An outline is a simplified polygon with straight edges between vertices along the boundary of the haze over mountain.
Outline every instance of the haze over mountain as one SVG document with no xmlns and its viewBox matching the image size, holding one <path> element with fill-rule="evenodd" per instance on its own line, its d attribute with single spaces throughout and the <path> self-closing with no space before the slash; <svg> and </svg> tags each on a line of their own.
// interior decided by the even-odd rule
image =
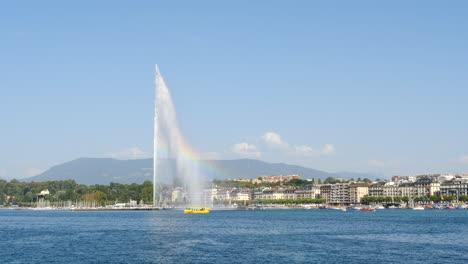
<svg viewBox="0 0 468 264">
<path fill-rule="evenodd" d="M 44 172 L 36 176 L 28 178 L 22 179 L 24 181 L 33 181 L 37 182 L 41 181 L 74 179 L 77 183 L 90 185 L 99 184 L 109 184 L 110 182 L 125 183 L 141 183 L 147 180 L 152 181 L 152 159 L 119 160 L 110 158 L 80 158 L 78 159 L 55 166 Z M 210 160 L 200 161 L 200 166 L 208 179 L 228 179 L 239 178 L 243 179 L 256 178 L 263 175 L 298 174 L 305 179 L 315 178 L 317 181 L 320 177 L 323 180 L 328 177 L 338 177 L 342 178 L 361 177 L 375 178 L 375 175 L 363 173 L 351 173 L 347 172 L 339 173 L 330 173 L 300 166 L 281 163 L 270 163 L 253 159 L 238 159 L 236 160 Z"/>
</svg>

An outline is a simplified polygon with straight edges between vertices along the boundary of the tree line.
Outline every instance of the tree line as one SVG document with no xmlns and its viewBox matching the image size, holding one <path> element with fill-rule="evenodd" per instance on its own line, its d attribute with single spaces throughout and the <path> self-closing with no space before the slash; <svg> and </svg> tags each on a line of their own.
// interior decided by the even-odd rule
<svg viewBox="0 0 468 264">
<path fill-rule="evenodd" d="M 57 181 L 35 182 L 21 182 L 17 180 L 6 181 L 0 180 L 0 205 L 17 204 L 24 207 L 35 203 L 40 199 L 47 200 L 51 202 L 74 201 L 92 201 L 101 204 L 114 203 L 118 202 L 123 203 L 131 200 L 142 201 L 147 204 L 152 202 L 153 190 L 153 186 L 151 182 L 147 181 L 141 184 L 129 184 L 111 183 L 108 185 L 86 185 L 78 184 L 73 180 Z M 48 190 L 50 194 L 42 195 L 39 194 L 44 190 Z"/>
</svg>

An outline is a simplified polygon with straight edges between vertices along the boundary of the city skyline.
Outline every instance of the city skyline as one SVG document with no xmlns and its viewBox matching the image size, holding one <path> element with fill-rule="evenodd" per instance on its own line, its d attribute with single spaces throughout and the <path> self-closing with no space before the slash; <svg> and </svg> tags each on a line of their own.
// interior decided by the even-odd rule
<svg viewBox="0 0 468 264">
<path fill-rule="evenodd" d="M 229 159 L 248 157 L 273 162 L 283 162 L 331 172 L 346 171 L 379 173 L 388 176 L 396 174 L 459 173 L 468 172 L 467 112 L 466 46 L 468 38 L 461 33 L 468 23 L 464 14 L 467 4 L 460 1 L 449 7 L 437 2 L 388 4 L 371 2 L 334 4 L 325 2 L 287 4 L 274 1 L 267 6 L 260 3 L 185 3 L 186 8 L 178 9 L 175 3 L 139 3 L 129 7 L 122 2 L 111 4 L 85 2 L 78 4 L 57 2 L 54 8 L 46 8 L 35 2 L 27 11 L 14 2 L 5 4 L 0 17 L 1 40 L 0 84 L 3 100 L 0 106 L 2 149 L 0 156 L 0 178 L 21 178 L 34 175 L 54 165 L 81 157 L 149 158 L 152 151 L 152 77 L 155 63 L 159 64 L 174 97 L 180 124 L 189 140 L 204 158 Z"/>
</svg>

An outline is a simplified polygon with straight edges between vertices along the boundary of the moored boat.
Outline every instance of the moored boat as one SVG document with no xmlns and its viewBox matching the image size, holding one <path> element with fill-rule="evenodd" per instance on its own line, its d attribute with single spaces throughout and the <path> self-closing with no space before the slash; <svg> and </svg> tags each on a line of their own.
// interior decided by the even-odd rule
<svg viewBox="0 0 468 264">
<path fill-rule="evenodd" d="M 421 206 L 417 206 L 413 208 L 411 209 L 413 210 L 425 210 L 425 208 Z"/>
<path fill-rule="evenodd" d="M 376 209 L 372 208 L 363 208 L 359 210 L 362 211 L 367 212 L 376 211 Z"/>
<path fill-rule="evenodd" d="M 329 209 L 337 210 L 346 211 L 347 209 L 343 207 L 330 207 Z"/>
</svg>

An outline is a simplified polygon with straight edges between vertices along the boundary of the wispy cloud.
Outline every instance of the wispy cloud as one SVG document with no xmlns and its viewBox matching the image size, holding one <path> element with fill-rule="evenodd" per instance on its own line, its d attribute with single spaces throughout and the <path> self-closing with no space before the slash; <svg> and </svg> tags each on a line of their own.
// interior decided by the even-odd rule
<svg viewBox="0 0 468 264">
<path fill-rule="evenodd" d="M 125 149 L 121 151 L 117 152 L 110 152 L 106 154 L 106 156 L 117 159 L 137 159 L 148 158 L 152 157 L 152 154 L 144 151 L 138 147 L 130 147 L 132 148 Z"/>
<path fill-rule="evenodd" d="M 240 143 L 233 145 L 232 150 L 235 153 L 242 156 L 249 157 L 260 157 L 262 152 L 258 151 L 257 147 L 248 143 L 243 142 L 241 143 Z"/>
<path fill-rule="evenodd" d="M 336 149 L 334 145 L 330 144 L 327 144 L 323 147 L 322 152 L 325 155 L 332 155 L 336 153 Z"/>
<path fill-rule="evenodd" d="M 289 148 L 289 144 L 286 142 L 282 140 L 280 135 L 274 132 L 268 132 L 263 135 L 262 135 L 261 139 L 268 145 L 274 147 L 285 148 Z"/>
<path fill-rule="evenodd" d="M 325 145 L 321 148 L 315 148 L 311 146 L 306 145 L 302 145 L 294 146 L 283 140 L 279 134 L 274 132 L 267 132 L 260 137 L 269 147 L 273 147 L 281 150 L 285 153 L 289 155 L 308 157 L 315 157 L 328 155 L 332 155 L 336 153 L 336 149 L 334 145 L 330 144 Z"/>
</svg>

